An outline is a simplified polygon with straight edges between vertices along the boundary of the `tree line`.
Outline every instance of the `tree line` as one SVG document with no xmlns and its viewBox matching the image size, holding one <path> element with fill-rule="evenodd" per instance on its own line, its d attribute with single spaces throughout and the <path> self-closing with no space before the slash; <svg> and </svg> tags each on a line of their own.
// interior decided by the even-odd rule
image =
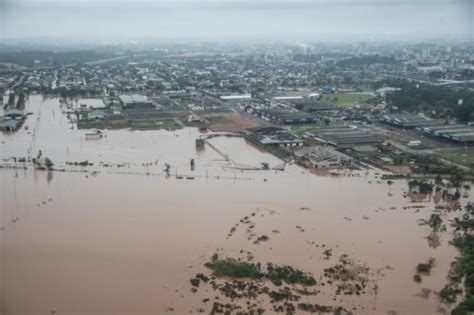
<svg viewBox="0 0 474 315">
<path fill-rule="evenodd" d="M 439 86 L 417 83 L 401 79 L 391 79 L 377 82 L 374 86 L 375 89 L 385 86 L 397 87 L 402 90 L 387 94 L 387 99 L 388 105 L 392 107 L 396 106 L 401 110 L 411 112 L 423 112 L 438 118 L 455 118 L 460 122 L 474 121 L 474 93 L 466 89 L 455 89 L 445 86 Z"/>
</svg>

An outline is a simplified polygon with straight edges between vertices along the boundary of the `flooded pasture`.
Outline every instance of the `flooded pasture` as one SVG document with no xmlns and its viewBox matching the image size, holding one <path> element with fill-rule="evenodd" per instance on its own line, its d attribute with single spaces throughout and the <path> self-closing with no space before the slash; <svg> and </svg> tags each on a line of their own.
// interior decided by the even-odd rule
<svg viewBox="0 0 474 315">
<path fill-rule="evenodd" d="M 0 313 L 5 314 L 166 314 L 210 313 L 213 301 L 231 301 L 208 286 L 201 285 L 198 290 L 193 290 L 189 280 L 199 273 L 210 274 L 205 265 L 216 252 L 221 257 L 239 258 L 257 263 L 293 266 L 313 275 L 318 283 L 316 295 L 303 296 L 301 301 L 342 307 L 356 314 L 432 314 L 441 311 L 436 293 L 445 285 L 450 263 L 458 252 L 449 244 L 450 234 L 442 231 L 433 236 L 430 227 L 417 224 L 417 219 L 427 219 L 441 200 L 430 196 L 416 201 L 407 196 L 407 182 L 398 180 L 389 186 L 375 171 L 350 171 L 344 176 L 318 176 L 295 165 L 287 165 L 284 171 L 270 170 L 241 170 L 234 165 L 260 167 L 263 161 L 273 167 L 282 164 L 281 160 L 250 145 L 240 138 L 218 137 L 209 140 L 218 151 L 208 146 L 196 151 L 195 140 L 200 134 L 194 129 L 146 131 L 108 130 L 104 139 L 84 140 L 85 130 L 72 129 L 57 100 L 31 96 L 26 109 L 32 112 L 26 123 L 29 127 L 13 134 L 0 134 L 0 159 L 11 168 L 1 168 L 0 275 L 1 292 Z M 350 259 L 355 265 L 368 268 L 366 293 L 359 295 L 335 294 L 335 287 L 322 278 L 325 269 L 340 263 L 341 259 Z M 41 171 L 9 158 L 35 156 L 40 151 L 54 162 L 55 171 Z M 418 264 L 431 258 L 436 260 L 431 274 L 418 283 L 412 280 Z M 269 301 L 259 297 L 252 300 L 269 314 L 275 313 Z M 448 219 L 455 213 L 445 211 L 442 218 Z M 73 164 L 88 160 L 89 166 Z M 224 152 L 231 159 L 227 162 L 220 152 Z M 190 166 L 190 159 L 195 159 L 195 167 Z M 467 196 L 462 203 L 474 199 Z"/>
</svg>

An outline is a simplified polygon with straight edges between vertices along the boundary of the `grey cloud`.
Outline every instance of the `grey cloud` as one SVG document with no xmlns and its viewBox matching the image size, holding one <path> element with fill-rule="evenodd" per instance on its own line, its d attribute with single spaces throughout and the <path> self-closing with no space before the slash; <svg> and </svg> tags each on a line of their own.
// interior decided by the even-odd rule
<svg viewBox="0 0 474 315">
<path fill-rule="evenodd" d="M 97 2 L 76 0 L 59 1 L 21 0 L 14 2 L 7 0 L 0 0 L 2 9 L 2 33 L 5 38 L 49 37 L 86 38 L 98 39 L 147 37 L 154 38 L 205 38 L 222 39 L 267 37 L 283 39 L 310 38 L 318 40 L 357 38 L 413 39 L 426 38 L 473 38 L 473 2 L 468 0 L 427 0 L 336 0 L 294 1 L 288 0 L 238 1 L 234 0 L 222 1 L 116 1 L 102 0 Z"/>
</svg>

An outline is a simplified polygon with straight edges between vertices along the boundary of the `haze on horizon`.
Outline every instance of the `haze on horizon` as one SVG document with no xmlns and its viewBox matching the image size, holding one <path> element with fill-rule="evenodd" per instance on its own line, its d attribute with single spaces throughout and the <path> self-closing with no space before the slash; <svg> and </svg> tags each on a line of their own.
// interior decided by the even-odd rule
<svg viewBox="0 0 474 315">
<path fill-rule="evenodd" d="M 296 0 L 266 0 L 260 1 L 238 0 L 207 0 L 201 1 L 179 0 L 175 1 L 153 0 L 97 0 L 0 0 L 0 36 L 4 39 L 24 39 L 45 38 L 95 40 L 127 40 L 140 38 L 167 39 L 227 40 L 238 39 L 258 39 L 262 38 L 286 40 L 299 39 L 322 40 L 381 40 L 474 39 L 474 2 L 469 0 L 332 0 Z"/>
</svg>

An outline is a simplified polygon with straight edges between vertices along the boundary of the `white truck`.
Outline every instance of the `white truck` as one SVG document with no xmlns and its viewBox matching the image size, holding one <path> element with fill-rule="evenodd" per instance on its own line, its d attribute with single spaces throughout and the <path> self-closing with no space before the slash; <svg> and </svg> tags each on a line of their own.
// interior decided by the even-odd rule
<svg viewBox="0 0 474 315">
<path fill-rule="evenodd" d="M 418 146 L 421 145 L 421 141 L 419 140 L 411 140 L 407 142 L 407 146 L 412 147 Z"/>
</svg>

